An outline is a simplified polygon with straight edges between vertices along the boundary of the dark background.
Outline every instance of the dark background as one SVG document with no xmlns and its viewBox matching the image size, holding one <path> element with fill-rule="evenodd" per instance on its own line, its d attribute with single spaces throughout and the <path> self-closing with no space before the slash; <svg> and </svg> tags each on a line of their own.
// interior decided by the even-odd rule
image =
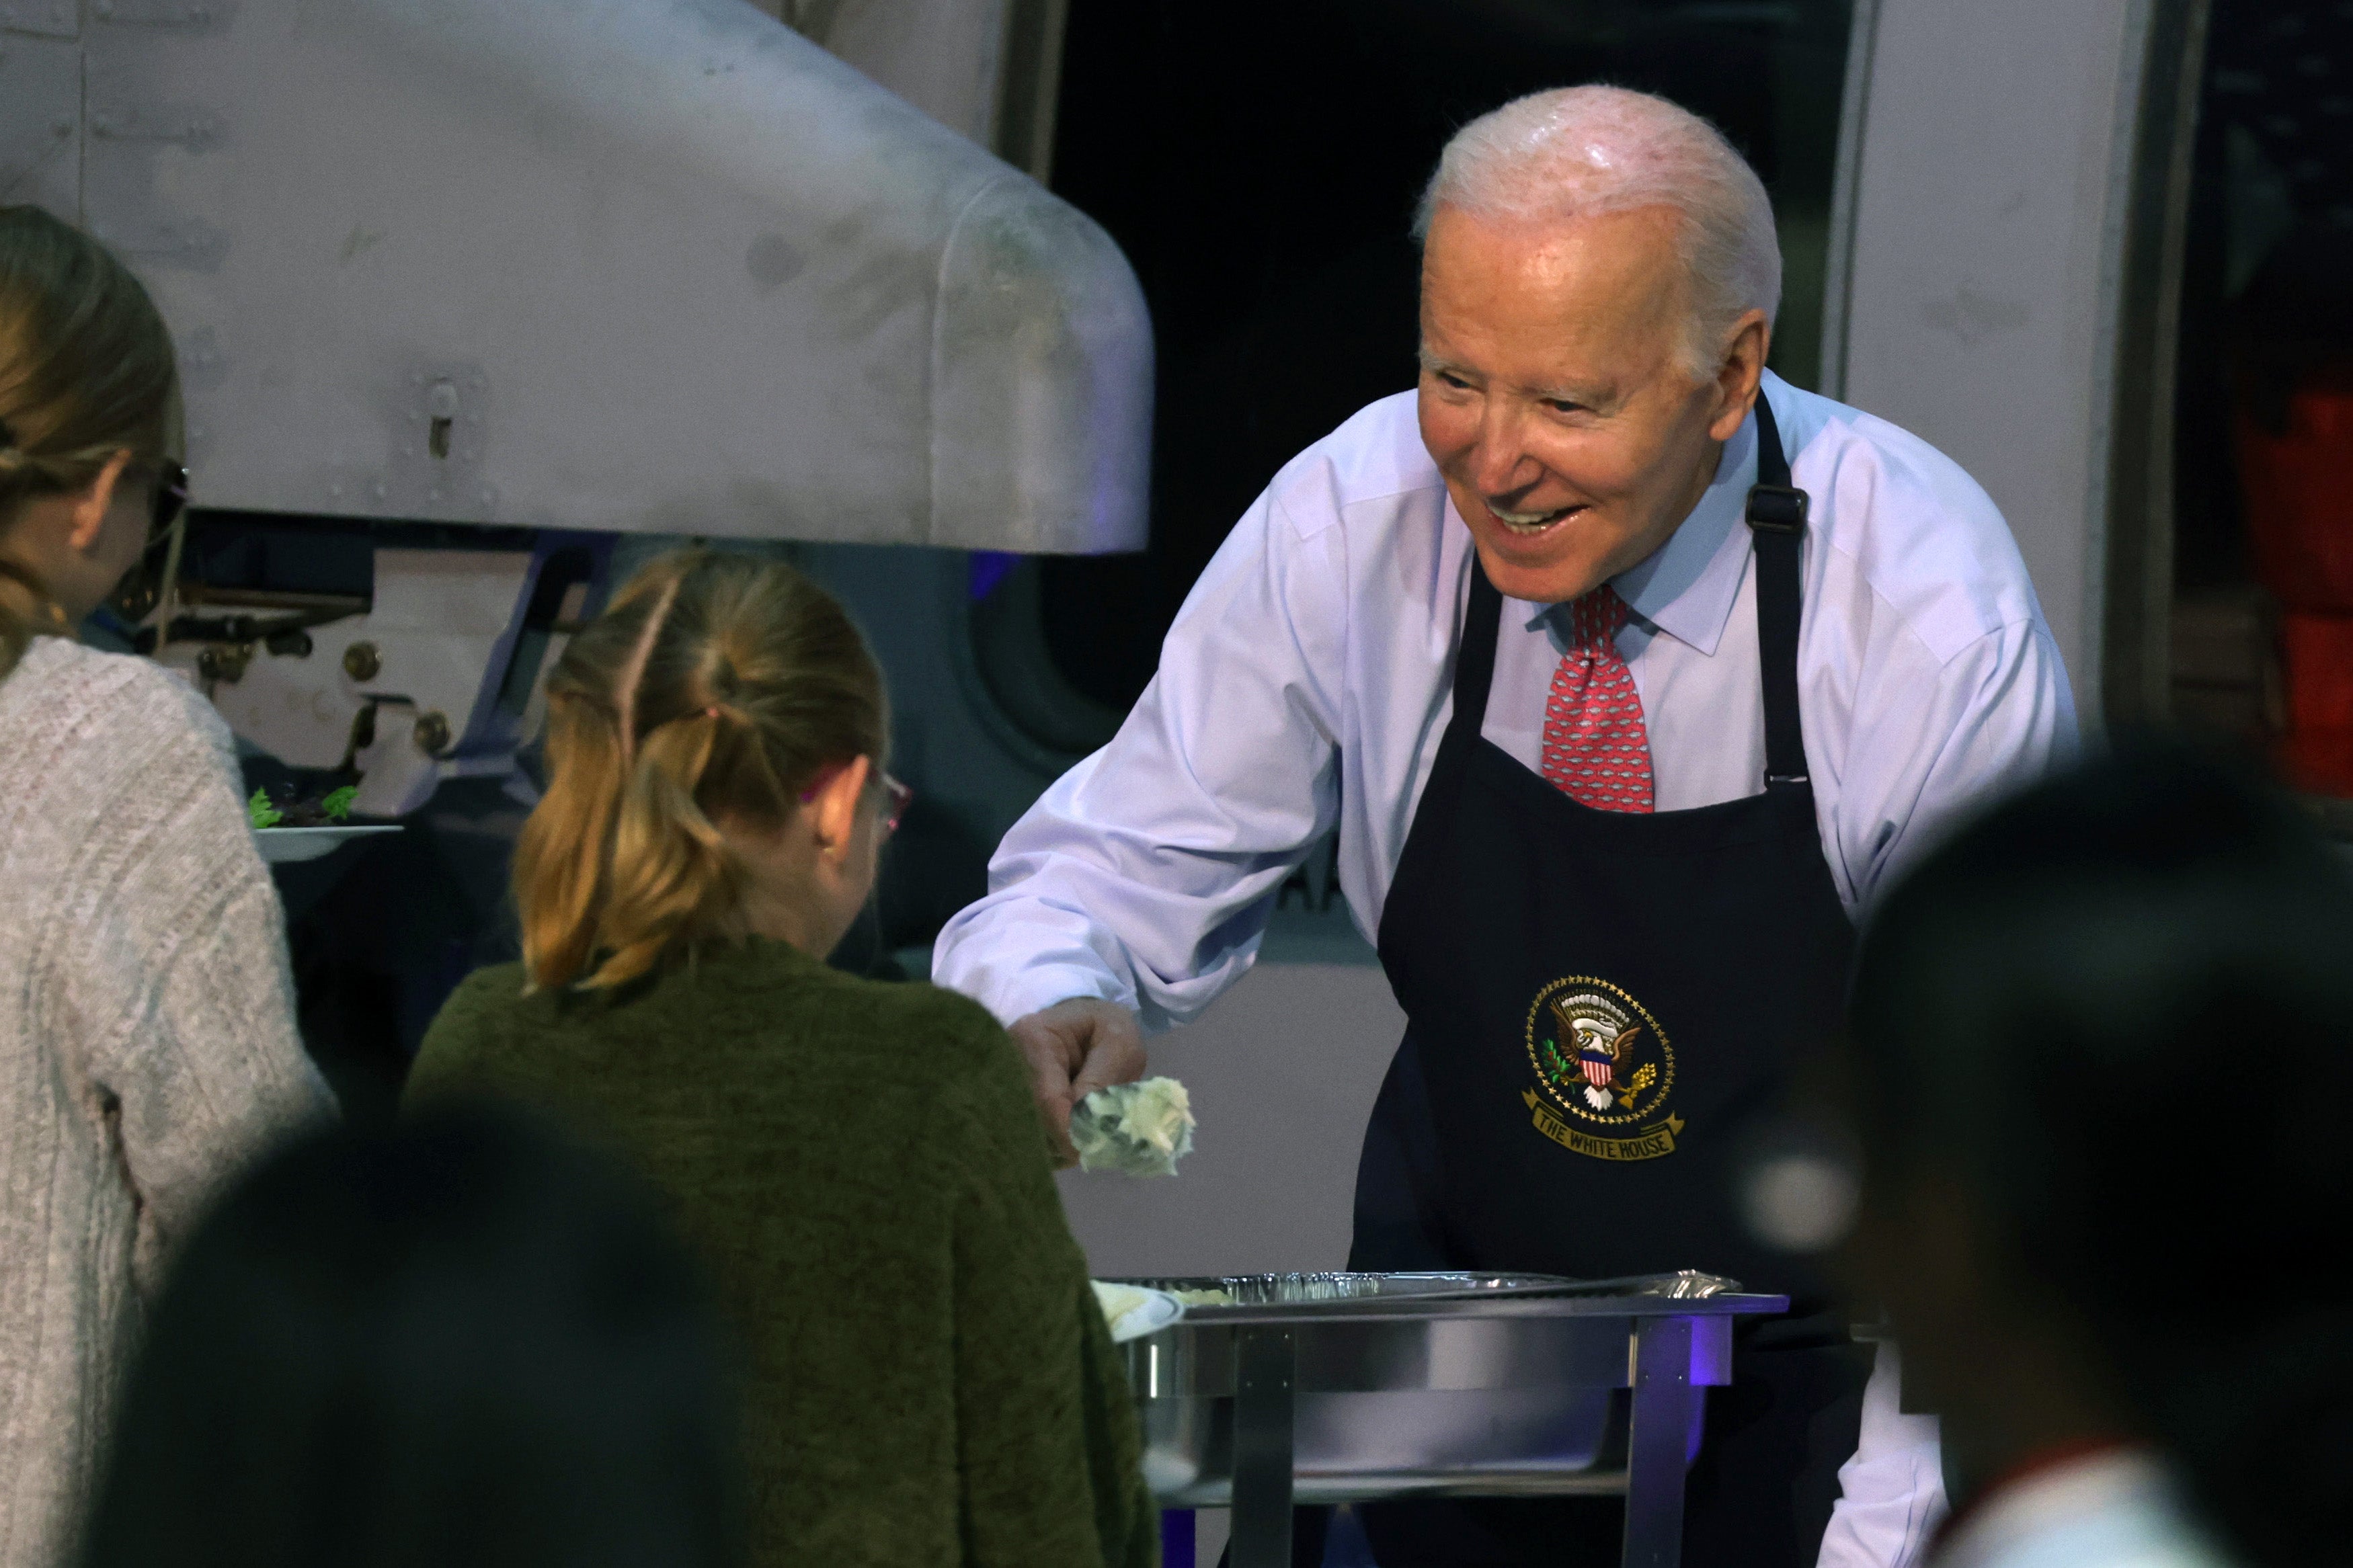
<svg viewBox="0 0 2353 1568">
<path fill-rule="evenodd" d="M 1757 168 L 1780 213 L 1788 278 L 1775 368 L 1804 386 L 1815 384 L 1821 272 L 1848 24 L 1845 0 L 1739 5 L 1667 0 L 1285 0 L 1251 10 L 1157 0 L 1071 0 L 1050 184 L 1110 230 L 1134 265 L 1154 316 L 1159 362 L 1151 545 L 1138 555 L 1050 559 L 1042 565 L 1044 627 L 1055 666 L 1084 696 L 1123 711 L 1142 692 L 1175 611 L 1228 530 L 1283 462 L 1370 401 L 1413 385 L 1419 255 L 1407 228 L 1419 189 L 1453 130 L 1514 97 L 1540 89 L 1599 80 L 1662 93 L 1714 121 Z"/>
</svg>

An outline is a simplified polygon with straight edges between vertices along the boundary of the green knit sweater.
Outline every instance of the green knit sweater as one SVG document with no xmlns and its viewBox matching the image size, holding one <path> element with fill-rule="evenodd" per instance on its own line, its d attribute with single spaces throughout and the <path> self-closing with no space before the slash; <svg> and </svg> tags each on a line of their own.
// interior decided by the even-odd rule
<svg viewBox="0 0 2353 1568">
<path fill-rule="evenodd" d="M 478 971 L 456 992 L 425 1038 L 407 1096 L 483 1090 L 539 1101 L 620 1149 L 670 1197 L 681 1226 L 705 1259 L 748 1357 L 747 1440 L 754 1562 L 836 1568 L 1018 1564 L 1025 1568 L 1149 1568 L 1158 1561 L 1157 1516 L 1140 1476 L 1138 1420 L 1052 1182 L 1048 1147 L 1017 1050 L 997 1023 L 969 999 L 928 985 L 876 984 L 842 974 L 782 943 L 755 939 L 607 995 L 524 992 L 520 965 Z"/>
</svg>

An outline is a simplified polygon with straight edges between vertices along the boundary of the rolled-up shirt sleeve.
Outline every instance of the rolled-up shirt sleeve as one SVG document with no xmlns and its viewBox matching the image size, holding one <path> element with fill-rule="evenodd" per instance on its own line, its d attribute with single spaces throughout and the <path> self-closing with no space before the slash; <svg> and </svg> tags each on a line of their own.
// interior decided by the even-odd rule
<svg viewBox="0 0 2353 1568">
<path fill-rule="evenodd" d="M 1913 1568 L 1923 1560 L 1938 1524 L 1947 1512 L 1936 1418 L 1902 1413 L 1899 1352 L 1891 1341 L 1877 1345 L 1873 1371 L 1864 1394 L 1857 1451 L 1840 1468 L 1841 1489 L 1818 1555 L 1818 1568 Z"/>
<path fill-rule="evenodd" d="M 988 894 L 949 921 L 934 946 L 933 980 L 976 998 L 1005 1022 L 1071 996 L 1103 997 L 1135 1008 L 1153 1030 L 1190 1020 L 1252 963 L 1276 889 L 1337 816 L 1335 757 L 1341 659 L 1346 634 L 1345 530 L 1298 526 L 1269 492 L 1242 517 L 1187 597 L 1165 642 L 1158 672 L 1113 741 L 1060 778 L 1011 829 L 990 862 Z"/>
</svg>

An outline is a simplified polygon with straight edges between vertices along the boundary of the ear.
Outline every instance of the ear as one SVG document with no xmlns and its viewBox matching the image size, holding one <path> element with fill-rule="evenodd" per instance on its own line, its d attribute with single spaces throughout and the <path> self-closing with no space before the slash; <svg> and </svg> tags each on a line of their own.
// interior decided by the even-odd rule
<svg viewBox="0 0 2353 1568">
<path fill-rule="evenodd" d="M 871 759 L 860 755 L 831 775 L 818 790 L 808 807 L 822 854 L 837 861 L 847 857 L 855 830 L 857 816 L 872 775 Z"/>
<path fill-rule="evenodd" d="M 121 477 L 128 466 L 132 454 L 126 448 L 115 452 L 89 488 L 71 500 L 67 542 L 78 552 L 87 553 L 94 547 L 114 498 Z"/>
<path fill-rule="evenodd" d="M 1758 391 L 1770 346 L 1771 330 L 1763 310 L 1751 309 L 1735 325 L 1715 377 L 1718 396 L 1717 412 L 1710 426 L 1710 437 L 1719 442 L 1730 440 L 1746 419 Z"/>
</svg>

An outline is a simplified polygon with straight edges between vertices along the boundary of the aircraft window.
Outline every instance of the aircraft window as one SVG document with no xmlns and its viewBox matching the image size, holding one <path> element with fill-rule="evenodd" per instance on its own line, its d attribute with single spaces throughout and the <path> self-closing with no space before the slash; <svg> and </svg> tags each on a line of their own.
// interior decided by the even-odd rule
<svg viewBox="0 0 2353 1568">
<path fill-rule="evenodd" d="M 2319 0 L 2216 0 L 2211 9 L 2185 231 L 2175 411 L 2170 700 L 2177 720 L 2268 754 L 2283 776 L 2313 795 L 2353 802 L 2353 548 L 2344 525 L 2343 476 L 2353 464 L 2353 13 Z M 2331 813 L 2353 827 L 2353 805 Z"/>
<path fill-rule="evenodd" d="M 1801 385 L 1816 382 L 1827 229 L 1849 18 L 1845 0 L 1736 4 L 1621 0 L 1569 6 L 1528 0 L 1301 0 L 1255 10 L 1245 36 L 1225 10 L 1167 0 L 1071 0 L 1051 167 L 1053 188 L 1109 229 L 1135 265 L 1155 318 L 1159 372 L 1151 543 L 1141 554 L 1037 562 L 1038 642 L 1066 686 L 1098 710 L 1124 710 L 1150 679 L 1167 624 L 1226 531 L 1283 462 L 1366 403 L 1413 384 L 1418 254 L 1405 229 L 1419 187 L 1453 128 L 1514 96 L 1547 86 L 1600 79 L 1663 92 L 1716 121 L 1755 163 L 1778 204 L 1788 279 L 1772 363 Z"/>
</svg>

